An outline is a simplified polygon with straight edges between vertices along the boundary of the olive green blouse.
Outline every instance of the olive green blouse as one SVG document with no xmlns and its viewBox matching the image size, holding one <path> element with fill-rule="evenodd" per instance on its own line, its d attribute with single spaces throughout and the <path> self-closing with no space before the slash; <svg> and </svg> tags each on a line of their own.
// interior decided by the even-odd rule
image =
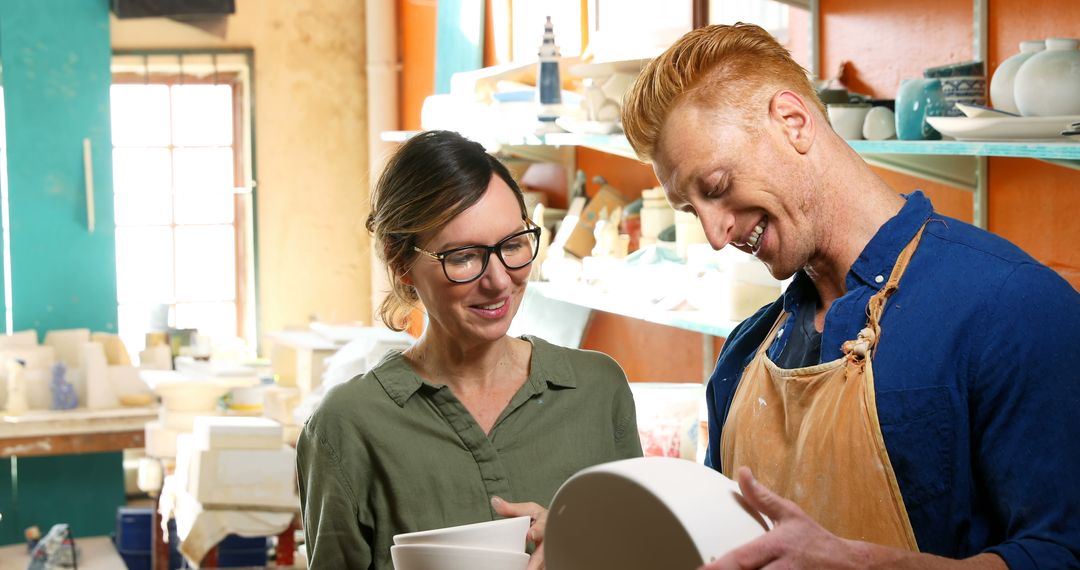
<svg viewBox="0 0 1080 570">
<path fill-rule="evenodd" d="M 642 455 L 632 396 L 623 371 L 615 361 L 601 353 L 559 347 L 535 337 L 523 337 L 533 345 L 529 376 L 486 435 L 448 387 L 420 379 L 398 351 L 389 352 L 373 370 L 329 391 L 302 431 L 297 444 L 298 476 L 310 568 L 392 569 L 390 547 L 396 534 L 498 519 L 489 503 L 494 494 L 512 502 L 532 501 L 547 507 L 558 487 L 575 472 L 595 464 Z"/>
</svg>

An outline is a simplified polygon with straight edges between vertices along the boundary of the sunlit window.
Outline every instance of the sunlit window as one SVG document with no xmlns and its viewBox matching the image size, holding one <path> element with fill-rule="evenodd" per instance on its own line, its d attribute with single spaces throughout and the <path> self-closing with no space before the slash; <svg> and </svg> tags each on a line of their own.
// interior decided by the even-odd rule
<svg viewBox="0 0 1080 570">
<path fill-rule="evenodd" d="M 176 328 L 193 328 L 217 342 L 244 336 L 240 328 L 243 322 L 243 252 L 239 253 L 244 210 L 236 198 L 243 193 L 242 160 L 237 143 L 237 94 L 234 84 L 200 83 L 178 75 L 165 79 L 113 84 L 111 93 L 119 319 L 119 333 L 131 351 L 137 352 L 145 346 L 145 333 L 164 324 Z"/>
</svg>

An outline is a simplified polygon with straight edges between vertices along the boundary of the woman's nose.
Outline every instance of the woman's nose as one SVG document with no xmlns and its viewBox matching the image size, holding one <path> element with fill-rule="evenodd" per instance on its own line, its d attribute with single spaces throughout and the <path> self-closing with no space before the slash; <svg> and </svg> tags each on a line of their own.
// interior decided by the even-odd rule
<svg viewBox="0 0 1080 570">
<path fill-rule="evenodd" d="M 480 280 L 482 287 L 495 290 L 505 288 L 511 280 L 511 276 L 509 271 L 496 254 L 491 253 L 488 262 L 487 266 Z"/>
</svg>

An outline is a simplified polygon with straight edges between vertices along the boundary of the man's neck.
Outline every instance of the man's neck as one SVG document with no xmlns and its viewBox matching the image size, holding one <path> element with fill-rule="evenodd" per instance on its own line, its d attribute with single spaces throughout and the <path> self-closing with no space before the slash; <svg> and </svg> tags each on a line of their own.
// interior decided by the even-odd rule
<svg viewBox="0 0 1080 570">
<path fill-rule="evenodd" d="M 860 157 L 848 147 L 840 153 L 846 159 L 829 165 L 820 172 L 820 179 L 828 186 L 825 192 L 826 200 L 817 249 L 804 268 L 814 284 L 820 299 L 816 324 L 822 325 L 831 303 L 846 293 L 846 277 L 852 266 L 881 227 L 901 210 L 905 202 L 903 198 L 868 168 Z"/>
</svg>

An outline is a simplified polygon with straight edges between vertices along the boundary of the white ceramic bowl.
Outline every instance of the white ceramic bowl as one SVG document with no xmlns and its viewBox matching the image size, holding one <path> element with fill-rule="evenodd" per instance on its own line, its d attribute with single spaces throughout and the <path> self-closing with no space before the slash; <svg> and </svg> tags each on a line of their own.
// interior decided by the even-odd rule
<svg viewBox="0 0 1080 570">
<path fill-rule="evenodd" d="M 871 108 L 869 104 L 833 104 L 827 106 L 827 110 L 829 121 L 836 133 L 846 140 L 861 140 L 863 136 L 863 125 L 866 117 Z"/>
<path fill-rule="evenodd" d="M 422 544 L 470 547 L 524 553 L 526 545 L 526 536 L 530 523 L 530 516 L 518 517 L 417 532 L 394 535 L 395 545 L 411 545 Z"/>
<path fill-rule="evenodd" d="M 593 570 L 597 568 L 619 568 L 623 570 L 694 569 L 766 533 L 767 526 L 763 518 L 746 506 L 735 482 L 711 469 L 690 461 L 673 458 L 649 457 L 607 463 L 582 470 L 562 485 L 555 495 L 549 512 L 544 543 L 546 566 L 563 570 Z"/>
<path fill-rule="evenodd" d="M 395 570 L 523 570 L 528 566 L 529 555 L 523 552 L 516 552 L 445 545 L 422 544 L 391 545 L 391 555 Z"/>
</svg>

